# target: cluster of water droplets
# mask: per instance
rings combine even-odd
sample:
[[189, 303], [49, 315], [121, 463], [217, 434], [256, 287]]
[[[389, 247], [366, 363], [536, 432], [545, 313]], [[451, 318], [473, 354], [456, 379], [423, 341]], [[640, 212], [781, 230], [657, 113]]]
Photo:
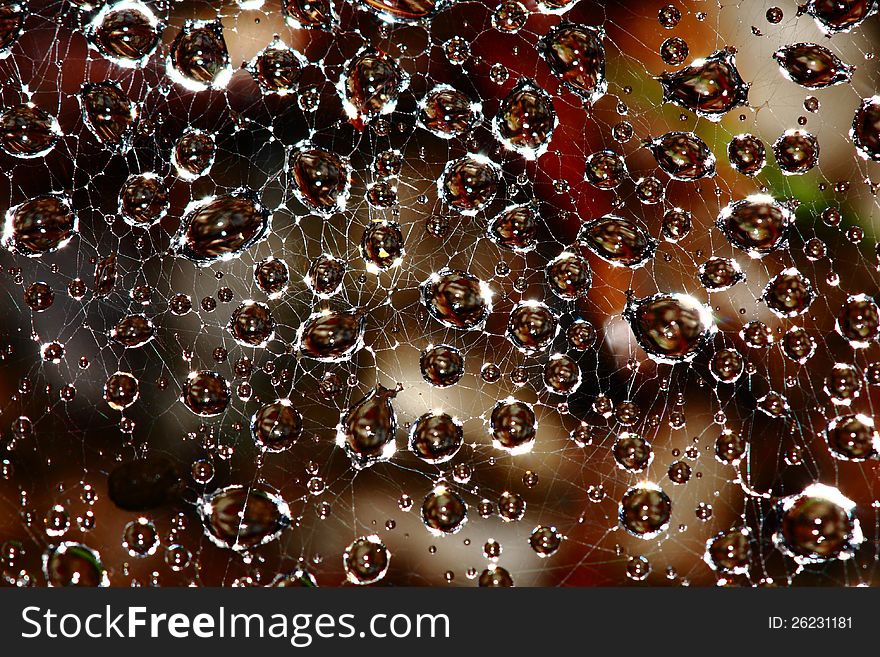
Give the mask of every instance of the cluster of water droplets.
[[[471, 581], [481, 586], [632, 581], [764, 585], [830, 576], [851, 583], [871, 583], [880, 495], [868, 480], [880, 452], [873, 414], [880, 379], [877, 256], [876, 162], [880, 161], [880, 97], [873, 49], [855, 64], [862, 32], [877, 43], [876, 0], [812, 0], [796, 10], [717, 8], [718, 34], [740, 33], [740, 42], [721, 43], [688, 30], [711, 20], [701, 3], [634, 3], [634, 25], [616, 3], [502, 0], [496, 7], [429, 0], [272, 0], [242, 3], [58, 0], [36, 10], [11, 2], [0, 5], [0, 155], [8, 171], [0, 254], [9, 323], [2, 330], [0, 496], [16, 511], [0, 518], [3, 582], [10, 585], [211, 584], [294, 586]], [[800, 117], [777, 105], [767, 86], [805, 94]], [[842, 130], [824, 129], [821, 100], [847, 116]], [[786, 122], [771, 140], [762, 119], [767, 113]]]

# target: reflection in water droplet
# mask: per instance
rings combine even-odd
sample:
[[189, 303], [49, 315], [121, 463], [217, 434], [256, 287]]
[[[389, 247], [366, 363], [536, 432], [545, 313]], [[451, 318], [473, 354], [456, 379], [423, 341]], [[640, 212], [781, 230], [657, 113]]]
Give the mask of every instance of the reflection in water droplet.
[[628, 304], [624, 314], [638, 343], [651, 358], [659, 362], [670, 363], [689, 361], [696, 357], [697, 353], [717, 330], [712, 317], [710, 310], [688, 295], [660, 293], [643, 299], [635, 300]]
[[391, 554], [387, 547], [382, 543], [378, 536], [371, 535], [355, 539], [346, 549], [343, 554], [343, 565], [348, 581], [357, 585], [367, 585], [379, 581], [384, 577], [388, 570], [391, 558]]
[[606, 57], [603, 43], [604, 31], [600, 28], [564, 21], [550, 31], [538, 42], [538, 50], [548, 64], [552, 72], [573, 92], [590, 103], [595, 103], [607, 92], [608, 84], [605, 74]]
[[778, 504], [779, 527], [772, 537], [778, 548], [802, 564], [816, 563], [836, 559], [845, 560], [851, 558], [864, 539], [859, 522], [855, 516], [855, 503], [842, 495], [838, 489], [821, 484], [811, 484], [800, 493], [783, 498]]
[[396, 451], [395, 436], [397, 428], [397, 417], [391, 401], [398, 391], [378, 386], [366, 396], [342, 414], [337, 430], [337, 445], [343, 448], [350, 458], [355, 469], [363, 469], [381, 461], [389, 460]]
[[735, 65], [735, 55], [731, 48], [717, 51], [708, 57], [696, 60], [690, 65], [674, 73], [664, 73], [658, 78], [663, 88], [663, 102], [671, 102], [692, 111], [698, 115], [711, 121], [720, 121], [725, 114], [736, 107], [747, 103], [749, 85], [743, 81]]
[[291, 514], [288, 506], [281, 497], [260, 485], [248, 486], [232, 485], [204, 497], [199, 504], [198, 509], [207, 537], [218, 546], [241, 552], [247, 551], [275, 540], [291, 522]]

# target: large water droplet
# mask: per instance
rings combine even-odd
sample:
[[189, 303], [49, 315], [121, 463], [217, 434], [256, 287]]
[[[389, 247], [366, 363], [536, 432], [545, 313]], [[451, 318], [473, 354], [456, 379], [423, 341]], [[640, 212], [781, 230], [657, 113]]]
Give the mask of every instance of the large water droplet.
[[528, 354], [535, 354], [544, 350], [551, 344], [559, 331], [559, 319], [546, 304], [538, 301], [525, 301], [520, 303], [511, 311], [507, 325], [507, 337], [521, 352]]
[[201, 499], [198, 509], [207, 537], [218, 546], [241, 552], [248, 551], [277, 539], [285, 528], [291, 524], [291, 514], [288, 505], [281, 497], [260, 485], [249, 486], [231, 485]]
[[434, 464], [443, 463], [450, 460], [457, 454], [463, 443], [463, 430], [461, 422], [456, 418], [445, 413], [428, 412], [424, 414], [411, 424], [409, 435], [409, 449], [424, 461]]
[[452, 386], [460, 380], [464, 374], [464, 357], [460, 351], [453, 346], [441, 344], [442, 345], [430, 346], [420, 354], [420, 368], [423, 379], [435, 387], [442, 388]]
[[308, 65], [308, 61], [297, 51], [289, 47], [277, 37], [263, 50], [258, 53], [249, 63], [247, 68], [259, 85], [264, 94], [277, 94], [282, 96], [295, 92], [304, 68]]
[[701, 265], [698, 270], [699, 279], [702, 285], [708, 290], [714, 292], [722, 291], [728, 289], [734, 285], [745, 280], [746, 276], [744, 272], [736, 261], [732, 259], [719, 257], [712, 257]]
[[877, 5], [875, 0], [810, 0], [806, 6], [806, 13], [814, 18], [819, 28], [829, 35], [841, 32], [848, 32], [860, 25], [870, 16], [877, 12]]
[[348, 358], [363, 346], [364, 316], [354, 311], [333, 311], [325, 310], [313, 314], [299, 327], [297, 339], [298, 348], [304, 357], [326, 362], [338, 362]]
[[741, 174], [752, 177], [758, 175], [763, 169], [766, 163], [766, 148], [763, 142], [756, 136], [749, 134], [741, 134], [733, 137], [728, 145], [727, 151], [729, 160], [732, 167]]
[[478, 120], [481, 108], [479, 104], [472, 102], [468, 96], [447, 84], [438, 84], [429, 91], [419, 104], [419, 111], [417, 119], [419, 125], [433, 134], [443, 139], [449, 139], [463, 134], [472, 128]]
[[870, 343], [876, 341], [880, 332], [880, 309], [874, 299], [864, 294], [849, 296], [847, 300], [842, 306], [836, 320], [836, 329], [838, 333], [848, 340], [853, 348], [860, 349], [868, 347]]
[[110, 337], [118, 343], [130, 348], [137, 348], [143, 346], [153, 339], [155, 333], [155, 329], [153, 324], [145, 315], [139, 314], [125, 316], [110, 330]]
[[484, 156], [477, 154], [469, 154], [461, 158], [448, 162], [438, 181], [438, 195], [454, 209], [466, 216], [474, 215], [490, 203], [497, 193], [500, 182], [500, 167]]
[[657, 241], [634, 222], [614, 215], [609, 215], [584, 224], [579, 231], [577, 241], [588, 248], [599, 257], [613, 265], [637, 268], [642, 266], [653, 257], [657, 247]]
[[31, 257], [36, 257], [53, 252], [65, 246], [78, 232], [78, 219], [68, 199], [60, 195], [47, 195], [38, 197], [11, 208], [7, 211], [0, 243], [10, 251]]
[[394, 112], [400, 93], [408, 86], [408, 77], [393, 58], [370, 47], [365, 47], [354, 56], [346, 65], [338, 85], [344, 109], [349, 118], [361, 121], [367, 121], [381, 115]]
[[295, 147], [290, 159], [290, 170], [294, 186], [293, 190], [298, 200], [311, 210], [320, 214], [329, 215], [345, 209], [350, 187], [350, 166], [344, 158], [304, 141]]
[[842, 495], [838, 489], [821, 484], [812, 484], [798, 494], [783, 498], [778, 504], [779, 528], [773, 535], [773, 540], [780, 549], [800, 563], [805, 564], [823, 562], [834, 559], [849, 560], [864, 539], [859, 522], [855, 517], [855, 503]]
[[179, 230], [173, 241], [172, 250], [200, 266], [204, 266], [236, 257], [265, 238], [271, 227], [271, 213], [262, 206], [255, 193], [248, 189], [240, 188], [232, 193], [192, 203], [187, 207]]
[[6, 108], [0, 114], [0, 149], [8, 155], [20, 158], [35, 158], [43, 156], [51, 150], [58, 141], [62, 135], [60, 127], [55, 117], [31, 103], [27, 103]]
[[595, 103], [606, 93], [608, 84], [605, 74], [606, 55], [603, 43], [604, 31], [600, 28], [563, 21], [560, 25], [550, 30], [538, 43], [538, 50], [547, 62], [551, 70], [572, 91], [588, 102]]
[[691, 65], [673, 73], [664, 73], [658, 78], [663, 88], [663, 102], [672, 102], [712, 121], [720, 121], [726, 113], [738, 106], [746, 104], [750, 85], [744, 82], [735, 66], [735, 54], [731, 48], [717, 51], [704, 59], [695, 60]]
[[791, 225], [794, 220], [794, 215], [790, 210], [768, 195], [754, 195], [730, 204], [723, 209], [719, 215], [716, 224], [734, 246], [741, 249], [754, 258], [761, 257], [780, 248], [786, 243]]
[[880, 434], [875, 428], [873, 418], [861, 414], [856, 415], [846, 415], [834, 418], [830, 420], [824, 432], [824, 436], [832, 455], [836, 458], [849, 461], [862, 461], [877, 457], [880, 450]]
[[784, 175], [801, 175], [814, 168], [819, 162], [820, 146], [816, 137], [808, 132], [800, 130], [788, 130], [773, 143], [773, 151], [777, 163]]
[[855, 114], [852, 126], [849, 135], [856, 146], [856, 150], [860, 157], [880, 162], [880, 96], [873, 96], [862, 101]]
[[395, 437], [397, 426], [397, 417], [391, 402], [398, 390], [391, 390], [378, 386], [361, 400], [342, 414], [337, 430], [337, 445], [343, 448], [350, 458], [354, 468], [361, 469], [391, 458], [396, 450]]
[[519, 253], [523, 253], [533, 250], [537, 242], [538, 220], [534, 207], [530, 204], [509, 206], [497, 215], [490, 223], [487, 231], [489, 236], [499, 247]]
[[49, 548], [43, 556], [43, 572], [50, 587], [65, 587], [69, 586], [86, 587], [105, 587], [110, 586], [110, 581], [106, 570], [101, 561], [100, 554], [95, 550], [83, 544], [72, 542], [65, 542]]
[[775, 52], [773, 56], [779, 64], [782, 74], [790, 80], [806, 88], [815, 89], [828, 87], [850, 81], [853, 73], [853, 67], [846, 65], [832, 52], [826, 47], [813, 43], [796, 43], [782, 47]]
[[537, 434], [538, 423], [534, 410], [530, 404], [510, 398], [498, 402], [492, 411], [489, 424], [494, 447], [507, 451], [513, 454], [521, 454], [531, 451]]
[[430, 315], [447, 327], [461, 329], [481, 329], [492, 309], [491, 300], [491, 293], [486, 283], [467, 272], [449, 269], [445, 269], [433, 274], [421, 285], [422, 300]]
[[228, 84], [233, 72], [221, 22], [217, 20], [212, 21], [186, 20], [180, 32], [172, 43], [166, 66], [167, 74], [175, 81], [191, 91], [199, 91], [207, 89], [222, 89]]
[[382, 543], [378, 536], [372, 535], [355, 539], [346, 549], [343, 554], [343, 565], [348, 581], [357, 585], [368, 585], [381, 580], [387, 572], [390, 564], [391, 554], [387, 547]]
[[119, 213], [127, 224], [138, 227], [145, 227], [155, 224], [164, 217], [170, 206], [168, 191], [163, 181], [154, 172], [129, 176], [123, 185], [119, 195]]
[[769, 281], [763, 292], [762, 298], [771, 310], [779, 317], [791, 318], [805, 313], [817, 296], [811, 281], [802, 274], [795, 268], [788, 268], [778, 274]]
[[261, 348], [273, 339], [275, 323], [268, 306], [263, 303], [247, 300], [233, 312], [229, 323], [228, 330], [239, 344], [246, 346]]
[[551, 96], [529, 79], [521, 79], [502, 101], [498, 112], [493, 120], [492, 126], [496, 137], [506, 147], [519, 153], [528, 159], [533, 159], [541, 155], [546, 149], [558, 121]]
[[703, 140], [691, 132], [669, 132], [651, 141], [650, 147], [661, 169], [676, 180], [694, 180], [715, 175], [715, 156]]
[[451, 535], [460, 531], [467, 522], [467, 507], [463, 499], [456, 493], [446, 486], [441, 484], [428, 494], [423, 502], [421, 509], [421, 516], [424, 523], [430, 532], [436, 535]]
[[139, 68], [145, 65], [158, 46], [164, 25], [146, 5], [136, 0], [125, 0], [112, 4], [105, 4], [85, 30], [91, 46], [105, 57], [119, 66], [129, 68]]
[[361, 255], [367, 263], [368, 271], [378, 272], [387, 270], [393, 267], [399, 266], [405, 254], [403, 235], [397, 222], [383, 219], [369, 223], [365, 230], [361, 242]]
[[659, 293], [652, 296], [632, 301], [627, 304], [624, 314], [638, 343], [648, 354], [651, 358], [659, 362], [672, 363], [692, 360], [717, 330], [709, 309], [692, 297], [684, 294]]
[[704, 555], [704, 561], [715, 571], [729, 575], [738, 575], [747, 573], [752, 556], [750, 535], [747, 529], [741, 528], [721, 532], [706, 542], [706, 549]]
[[331, 30], [335, 17], [332, 3], [328, 0], [282, 0], [282, 13], [288, 25], [296, 29], [314, 29]]
[[231, 387], [227, 380], [217, 372], [202, 370], [190, 372], [184, 385], [181, 400], [191, 412], [201, 417], [211, 417], [219, 415], [225, 411], [231, 400]]
[[629, 533], [635, 537], [647, 540], [654, 538], [664, 532], [668, 527], [672, 509], [672, 502], [666, 493], [658, 486], [651, 482], [645, 482], [627, 489], [619, 505], [618, 513], [620, 525]]
[[100, 82], [85, 84], [80, 96], [85, 123], [101, 143], [116, 148], [128, 148], [137, 114], [136, 107], [126, 94], [115, 82]]
[[549, 262], [546, 268], [546, 276], [550, 289], [559, 297], [566, 300], [574, 300], [585, 297], [590, 288], [592, 281], [592, 270], [587, 260], [578, 254], [567, 251], [563, 251], [560, 255]]
[[259, 446], [271, 452], [278, 452], [290, 448], [301, 437], [303, 426], [303, 417], [288, 399], [278, 399], [259, 408], [251, 418], [250, 428], [255, 441]]

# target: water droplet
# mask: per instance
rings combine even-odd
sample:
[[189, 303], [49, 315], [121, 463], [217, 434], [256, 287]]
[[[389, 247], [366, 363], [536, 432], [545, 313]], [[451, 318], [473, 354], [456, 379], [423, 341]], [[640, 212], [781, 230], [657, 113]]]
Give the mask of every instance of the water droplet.
[[240, 552], [245, 552], [257, 547], [274, 541], [291, 522], [290, 510], [287, 504], [281, 497], [260, 485], [249, 486], [231, 485], [203, 497], [198, 505], [198, 509], [207, 537], [219, 547], [227, 548]]
[[605, 74], [606, 56], [603, 44], [604, 31], [600, 28], [564, 21], [549, 31], [538, 43], [538, 51], [547, 62], [552, 72], [573, 92], [590, 103], [596, 103], [607, 91], [608, 84]]
[[663, 102], [671, 102], [694, 112], [698, 115], [711, 121], [720, 121], [726, 113], [738, 106], [746, 104], [750, 85], [744, 82], [735, 66], [735, 53], [730, 49], [717, 51], [704, 59], [695, 60], [691, 65], [673, 73], [664, 73], [658, 78], [663, 88]]
[[552, 342], [560, 330], [558, 318], [544, 303], [536, 301], [526, 301], [520, 303], [511, 311], [507, 325], [507, 337], [521, 352], [528, 354], [535, 354], [546, 349]]
[[154, 173], [149, 172], [130, 176], [123, 185], [119, 195], [119, 213], [128, 224], [137, 227], [145, 227], [155, 224], [165, 216], [170, 206], [168, 191], [162, 179]]
[[431, 533], [439, 536], [444, 535], [451, 535], [460, 531], [467, 522], [467, 507], [463, 499], [456, 493], [442, 484], [436, 487], [426, 497], [421, 508], [421, 516], [424, 523]]
[[330, 215], [345, 209], [350, 189], [350, 168], [347, 160], [335, 154], [304, 142], [296, 146], [290, 160], [290, 170], [294, 184], [293, 191], [298, 200], [313, 212], [324, 215]]
[[612, 447], [612, 453], [616, 462], [621, 469], [636, 473], [644, 471], [653, 460], [654, 456], [651, 443], [638, 434], [623, 431], [617, 438]]
[[629, 323], [637, 341], [650, 357], [658, 362], [673, 363], [693, 360], [701, 348], [717, 330], [709, 310], [690, 295], [660, 293], [649, 297], [631, 301], [624, 310], [624, 316]]
[[419, 125], [441, 139], [448, 139], [462, 135], [471, 129], [478, 121], [481, 109], [480, 105], [471, 101], [465, 94], [446, 84], [441, 84], [433, 87], [419, 103], [419, 109], [417, 120]]
[[492, 411], [490, 419], [490, 431], [493, 438], [493, 446], [499, 449], [507, 451], [515, 455], [529, 452], [533, 448], [538, 426], [537, 418], [531, 405], [511, 398], [498, 402]]
[[873, 96], [862, 101], [855, 114], [853, 122], [849, 135], [855, 145], [858, 155], [864, 159], [869, 160], [880, 161], [880, 96]]
[[54, 117], [31, 103], [6, 108], [0, 115], [0, 149], [8, 155], [20, 158], [35, 158], [42, 157], [50, 151], [62, 136], [60, 126]]
[[119, 66], [127, 68], [139, 68], [145, 65], [158, 46], [164, 25], [146, 5], [136, 0], [123, 0], [117, 3], [104, 5], [86, 29], [86, 35], [91, 45], [103, 56]]
[[187, 89], [193, 91], [201, 91], [207, 89], [222, 89], [227, 85], [233, 73], [221, 22], [217, 20], [210, 21], [186, 20], [177, 36], [171, 45], [170, 53], [167, 60], [166, 71], [170, 78]]
[[754, 195], [730, 204], [723, 209], [719, 215], [716, 224], [734, 246], [746, 252], [752, 257], [761, 257], [780, 248], [786, 243], [790, 227], [794, 220], [793, 213], [770, 196], [764, 195]]
[[464, 357], [458, 349], [449, 345], [442, 344], [435, 346], [430, 346], [420, 354], [420, 369], [424, 380], [436, 387], [443, 388], [451, 386], [458, 382], [464, 374]]
[[380, 581], [388, 571], [391, 557], [391, 553], [376, 534], [355, 539], [346, 549], [343, 554], [343, 564], [348, 581], [357, 585], [366, 585]]
[[215, 136], [198, 129], [188, 128], [176, 142], [171, 155], [171, 163], [180, 178], [191, 181], [208, 174], [213, 166], [216, 154]]
[[356, 312], [348, 311], [327, 311], [314, 312], [299, 328], [297, 338], [298, 347], [303, 356], [325, 362], [341, 362], [363, 347], [364, 317]]
[[101, 561], [101, 556], [97, 551], [82, 544], [73, 542], [64, 542], [49, 548], [43, 556], [43, 571], [49, 587], [65, 587], [69, 586], [88, 587], [105, 587], [110, 586], [110, 581], [107, 573]]
[[474, 215], [485, 207], [495, 198], [500, 182], [500, 168], [486, 157], [478, 154], [469, 154], [461, 158], [448, 162], [438, 181], [438, 193], [443, 200], [454, 209], [466, 216]]
[[601, 258], [613, 265], [637, 268], [642, 266], [653, 257], [658, 243], [645, 231], [632, 221], [611, 214], [584, 224], [579, 231], [577, 240]]
[[650, 147], [661, 169], [676, 180], [694, 180], [715, 175], [715, 157], [704, 141], [691, 132], [669, 132], [655, 139], [650, 143]]
[[337, 430], [337, 445], [343, 448], [350, 458], [355, 469], [362, 469], [391, 458], [396, 449], [395, 438], [397, 427], [397, 417], [391, 402], [398, 390], [390, 390], [378, 385], [361, 400], [342, 414]]
[[814, 43], [795, 43], [779, 49], [772, 55], [778, 64], [783, 75], [793, 82], [810, 89], [818, 89], [849, 82], [853, 73], [853, 67], [844, 64], [835, 54], [825, 47]]
[[358, 52], [346, 65], [338, 85], [344, 109], [349, 118], [361, 121], [367, 121], [381, 115], [393, 112], [400, 94], [408, 85], [409, 78], [393, 58], [370, 47], [365, 47]]
[[766, 163], [766, 148], [759, 138], [750, 134], [740, 134], [732, 138], [728, 145], [727, 153], [731, 166], [741, 174], [752, 177], [758, 175], [763, 169]]
[[545, 151], [558, 121], [551, 97], [531, 80], [524, 78], [518, 82], [501, 103], [499, 110], [492, 123], [493, 132], [498, 140], [507, 148], [515, 151], [529, 159], [537, 158]]
[[172, 250], [200, 266], [204, 266], [234, 258], [264, 239], [270, 229], [272, 215], [261, 204], [255, 193], [245, 188], [240, 188], [231, 193], [191, 203], [186, 210], [179, 230], [173, 241]]
[[809, 0], [805, 10], [807, 14], [813, 17], [821, 30], [830, 35], [835, 33], [848, 32], [858, 26], [878, 10], [874, 0]]
[[664, 532], [668, 527], [672, 509], [672, 503], [669, 497], [655, 484], [651, 482], [645, 482], [627, 489], [620, 503], [618, 512], [620, 525], [629, 533], [634, 536], [645, 540], [654, 538]]
[[424, 414], [412, 423], [409, 433], [409, 449], [424, 461], [434, 464], [443, 463], [450, 460], [457, 454], [463, 443], [463, 430], [461, 422], [456, 418], [444, 413], [429, 412]]
[[195, 414], [202, 417], [211, 417], [219, 415], [225, 411], [231, 400], [231, 387], [227, 380], [216, 372], [205, 370], [190, 372], [184, 385], [181, 401]]
[[777, 163], [784, 175], [800, 175], [814, 168], [819, 162], [820, 147], [817, 138], [809, 132], [798, 130], [788, 130], [773, 143], [773, 151]]
[[708, 290], [714, 292], [722, 291], [728, 289], [734, 285], [745, 280], [746, 276], [740, 266], [735, 260], [721, 257], [712, 257], [701, 265], [698, 270], [699, 279], [702, 285]]
[[143, 314], [135, 314], [126, 316], [119, 320], [115, 326], [110, 330], [110, 337], [118, 343], [130, 348], [139, 348], [151, 341], [155, 335], [155, 328], [152, 322]]
[[290, 448], [301, 437], [303, 426], [303, 417], [288, 399], [279, 399], [262, 406], [254, 414], [251, 419], [250, 428], [255, 441], [259, 446], [271, 452], [278, 452]]
[[549, 262], [546, 268], [546, 276], [550, 289], [559, 297], [566, 300], [574, 300], [584, 297], [589, 290], [592, 282], [592, 273], [591, 268], [587, 260], [579, 255], [568, 251], [563, 251], [560, 255]]
[[367, 263], [367, 270], [373, 272], [384, 271], [400, 265], [405, 253], [403, 237], [399, 223], [383, 219], [371, 222], [365, 229], [361, 242], [361, 255]]
[[430, 315], [446, 327], [459, 329], [481, 329], [491, 311], [491, 293], [485, 283], [469, 273], [457, 270], [445, 269], [431, 275], [421, 286], [421, 298]]
[[845, 560], [851, 558], [859, 545], [864, 541], [859, 522], [855, 517], [855, 503], [842, 495], [838, 489], [821, 484], [811, 484], [800, 493], [783, 498], [778, 504], [779, 527], [772, 537], [778, 548], [802, 564], [823, 562], [835, 559]]
[[228, 327], [229, 331], [237, 342], [241, 345], [262, 348], [273, 338], [275, 323], [268, 306], [259, 302], [251, 301], [244, 301], [232, 314]]

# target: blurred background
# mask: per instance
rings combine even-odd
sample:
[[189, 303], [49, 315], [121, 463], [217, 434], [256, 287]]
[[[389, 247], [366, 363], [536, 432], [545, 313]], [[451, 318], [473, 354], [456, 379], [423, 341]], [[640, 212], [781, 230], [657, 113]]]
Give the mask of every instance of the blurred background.
[[[334, 31], [294, 29], [284, 22], [279, 0], [252, 9], [231, 2], [145, 2], [165, 24], [158, 49], [142, 69], [122, 69], [90, 47], [83, 30], [102, 7], [71, 2], [27, 2], [21, 34], [0, 62], [2, 107], [31, 101], [57, 118], [64, 137], [45, 157], [27, 160], [1, 154], [0, 207], [4, 210], [48, 191], [68, 194], [79, 217], [79, 235], [57, 252], [31, 259], [0, 249], [0, 475], [0, 537], [5, 585], [45, 584], [41, 556], [63, 540], [97, 550], [112, 585], [266, 585], [278, 575], [304, 567], [322, 587], [345, 584], [341, 553], [358, 536], [377, 534], [393, 556], [382, 584], [476, 586], [478, 575], [494, 563], [507, 570], [517, 586], [872, 584], [875, 578], [877, 545], [876, 461], [845, 463], [830, 456], [821, 431], [837, 412], [822, 387], [835, 362], [847, 362], [865, 372], [877, 357], [877, 344], [855, 353], [834, 330], [834, 319], [848, 294], [877, 294], [877, 164], [859, 159], [847, 134], [859, 101], [877, 93], [880, 22], [873, 16], [857, 29], [828, 39], [793, 0], [731, 2], [672, 0], [681, 18], [664, 26], [665, 1], [574, 2], [555, 13], [526, 0], [526, 24], [514, 34], [493, 27], [494, 2], [454, 2], [422, 25], [387, 24], [367, 7], [336, 1]], [[718, 384], [709, 372], [710, 348], [689, 365], [655, 364], [636, 344], [622, 313], [628, 293], [640, 298], [659, 291], [685, 292], [710, 305], [719, 329], [711, 345], [739, 349], [748, 371], [735, 385]], [[866, 541], [852, 560], [802, 566], [774, 547], [774, 503], [816, 481], [835, 487], [854, 502]], [[240, 188], [254, 189], [273, 214], [271, 234], [240, 257], [203, 268], [167, 252], [189, 202]], [[675, 36], [687, 41], [687, 63], [731, 46], [750, 98], [716, 124], [662, 100], [658, 74], [678, 68], [662, 61], [660, 44]], [[233, 484], [265, 486], [288, 502], [294, 522], [278, 539], [243, 556], [210, 542], [196, 510], [201, 497]], [[504, 337], [508, 313], [519, 300], [543, 300], [561, 316], [562, 331], [550, 352], [566, 352], [564, 332], [577, 318], [590, 322], [597, 334], [591, 349], [567, 352], [578, 360], [584, 383], [569, 399], [545, 391], [541, 374], [548, 355], [524, 356]], [[556, 79], [535, 48], [538, 40], [563, 19], [605, 29], [607, 94], [588, 106]], [[336, 87], [346, 62], [365, 44], [391, 55], [411, 77], [395, 111], [365, 127], [347, 121]], [[796, 202], [796, 220], [787, 248], [761, 259], [746, 258], [713, 225], [721, 207], [758, 192]], [[338, 418], [377, 385], [402, 388], [392, 402], [398, 419], [397, 450], [391, 460], [357, 472], [335, 441]], [[546, 153], [531, 162], [501, 147], [488, 128], [502, 100], [524, 76], [551, 94], [559, 121]], [[192, 92], [168, 79], [165, 58], [186, 20], [220, 18], [234, 74], [225, 89]], [[352, 194], [346, 210], [324, 218], [311, 213], [293, 197], [286, 160], [304, 138], [351, 160]], [[427, 317], [417, 286], [447, 265], [487, 280], [495, 303], [485, 331], [456, 332]], [[644, 269], [614, 268], [574, 243], [579, 226], [611, 212], [641, 223], [661, 244]], [[437, 181], [447, 162], [468, 152], [482, 153], [503, 167], [503, 183], [492, 205], [472, 218], [456, 215], [437, 195]], [[320, 363], [297, 355], [296, 331], [313, 311], [362, 309], [366, 317], [365, 347], [346, 363]], [[115, 80], [139, 108], [133, 146], [123, 153], [105, 148], [83, 122], [79, 93], [83, 83]], [[162, 504], [145, 512], [123, 511], [108, 496], [108, 476], [122, 463], [147, 457], [169, 463], [181, 482]], [[784, 79], [772, 53], [797, 41], [822, 43], [855, 69], [851, 83], [814, 92]], [[451, 85], [482, 105], [483, 119], [466, 137], [445, 141], [416, 126], [417, 102], [438, 82]], [[662, 172], [644, 142], [671, 130], [694, 131], [717, 155], [717, 176], [694, 183], [675, 181]], [[627, 488], [642, 481], [656, 482], [673, 500], [669, 528], [651, 541], [630, 536], [618, 524], [618, 504]], [[419, 416], [437, 408], [463, 421], [465, 445], [451, 462], [425, 464], [405, 447], [408, 427]], [[277, 36], [309, 60], [293, 95], [265, 95], [244, 66]], [[155, 172], [169, 188], [169, 214], [149, 229], [132, 227], [118, 215], [118, 193], [129, 174]], [[531, 453], [512, 455], [493, 447], [487, 421], [495, 403], [510, 396], [534, 405], [540, 427]], [[305, 418], [298, 444], [280, 453], [260, 453], [248, 427], [254, 411], [275, 398], [289, 398]], [[505, 252], [485, 236], [488, 220], [508, 205], [534, 201], [541, 217], [538, 248], [527, 254]], [[782, 321], [757, 300], [770, 278], [791, 265], [810, 278], [820, 295], [806, 317]], [[198, 418], [178, 400], [188, 373], [204, 369], [217, 370], [232, 385], [233, 402], [219, 418]], [[545, 265], [567, 247], [584, 253], [594, 270], [590, 293], [576, 302], [561, 302], [546, 287]], [[421, 502], [440, 480], [460, 494], [468, 506], [468, 522], [458, 534], [439, 538], [428, 532], [419, 515]], [[399, 221], [407, 250], [400, 265], [378, 274], [369, 271], [359, 248], [366, 225], [383, 218]], [[777, 339], [795, 322], [808, 328], [819, 349], [805, 366], [785, 359], [777, 343], [763, 350], [745, 347], [739, 331], [751, 321], [764, 321]], [[169, 162], [173, 144], [190, 127], [215, 135], [218, 154], [209, 174], [192, 181], [180, 179]], [[821, 143], [820, 165], [803, 176], [782, 176], [769, 147], [786, 129], [808, 129]], [[225, 330], [232, 312], [246, 298], [268, 303], [277, 326], [266, 348], [243, 347]], [[704, 561], [707, 539], [738, 526], [750, 530], [751, 557], [743, 574], [723, 577]], [[419, 374], [419, 355], [429, 344], [453, 344], [465, 354], [465, 376], [452, 388], [434, 389]], [[376, 154], [394, 148], [404, 154], [395, 208], [378, 210], [364, 200]], [[731, 136], [749, 131], [768, 146], [768, 164], [755, 179], [734, 172], [725, 155]], [[585, 157], [610, 148], [624, 156], [629, 176], [615, 191], [602, 191], [584, 181]], [[311, 262], [325, 252], [349, 263], [340, 294], [319, 300], [302, 280]], [[736, 257], [748, 279], [729, 290], [709, 295], [697, 279], [697, 266], [711, 256]], [[619, 468], [610, 448], [623, 430], [649, 439], [654, 459], [643, 473]], [[133, 313], [147, 314], [157, 328], [153, 341], [127, 350], [108, 336], [120, 318]], [[254, 281], [253, 266], [270, 256], [286, 261], [292, 278], [286, 293], [271, 301]], [[106, 378], [120, 370], [139, 379], [139, 400], [121, 413], [102, 399]], [[122, 541], [128, 524], [142, 517], [155, 528], [159, 547], [147, 557], [132, 556]], [[693, 213], [693, 231], [676, 244], [660, 238], [663, 214], [676, 206]], [[564, 537], [557, 553], [541, 559], [528, 540], [537, 527], [554, 527]], [[727, 430], [749, 446], [737, 466], [716, 459], [716, 440]], [[55, 302], [39, 314], [25, 304], [25, 289], [39, 280], [52, 287]], [[756, 401], [772, 390], [786, 395], [791, 413], [776, 419], [756, 411]], [[663, 183], [664, 201], [650, 206], [638, 199], [635, 181], [651, 175]], [[108, 295], [95, 295], [95, 265], [114, 255], [116, 280]], [[499, 501], [506, 492], [520, 496], [526, 510], [518, 521], [499, 516]], [[878, 390], [866, 384], [850, 410], [872, 416]], [[65, 352], [57, 364], [41, 359], [42, 344], [61, 343]], [[178, 293], [190, 296], [192, 311], [176, 316], [169, 303]], [[808, 259], [803, 245], [821, 239], [827, 254]], [[687, 464], [686, 483], [670, 480], [670, 465]], [[80, 299], [67, 292], [77, 278], [87, 287]], [[569, 437], [585, 422], [590, 444]], [[781, 9], [781, 21], [768, 21], [770, 7]], [[804, 108], [808, 95], [820, 102], [815, 112]], [[836, 208], [838, 220], [822, 220], [827, 208]], [[480, 374], [494, 364], [497, 378]]]

